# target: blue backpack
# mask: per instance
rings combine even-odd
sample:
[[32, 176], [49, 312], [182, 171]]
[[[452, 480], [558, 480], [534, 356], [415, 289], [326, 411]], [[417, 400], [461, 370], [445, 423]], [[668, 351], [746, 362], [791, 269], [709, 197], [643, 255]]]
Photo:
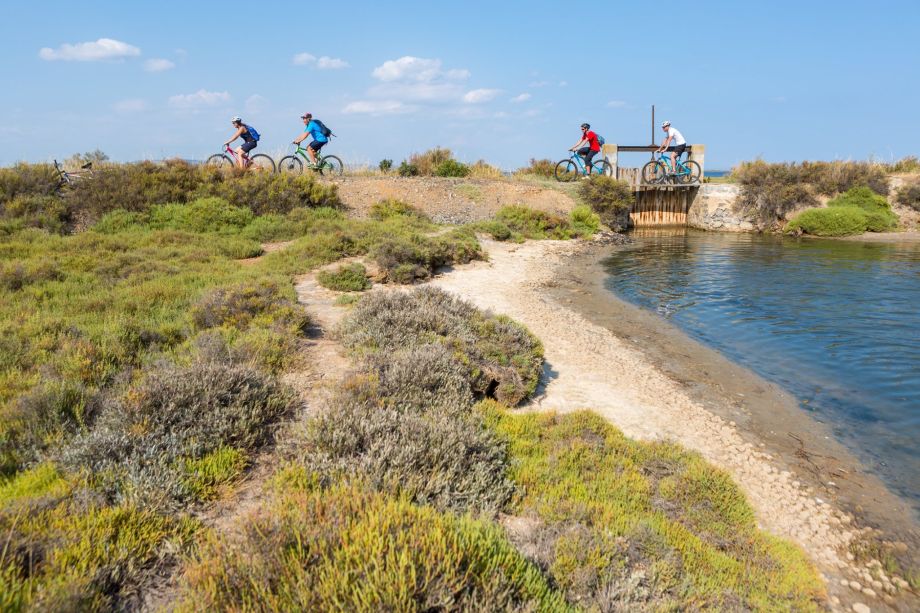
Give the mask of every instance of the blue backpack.
[[601, 135], [597, 135], [597, 138], [599, 145], [603, 147], [604, 146], [606, 141], [605, 140]]
[[335, 135], [333, 133], [321, 120], [317, 119], [312, 119], [317, 125], [321, 133], [324, 137], [328, 138]]
[[260, 139], [260, 135], [257, 130], [250, 125], [246, 125], [246, 127], [250, 135], [255, 141], [259, 141]]

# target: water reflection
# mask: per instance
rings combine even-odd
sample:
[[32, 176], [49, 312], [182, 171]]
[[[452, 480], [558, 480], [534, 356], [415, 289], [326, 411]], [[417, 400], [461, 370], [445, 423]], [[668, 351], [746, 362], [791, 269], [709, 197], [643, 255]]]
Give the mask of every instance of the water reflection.
[[831, 424], [837, 434], [891, 485], [920, 509], [920, 346], [920, 242], [877, 243], [802, 239], [744, 234], [715, 234], [682, 229], [647, 229], [634, 232], [637, 243], [614, 253], [605, 263], [609, 274], [607, 286], [625, 299], [667, 317], [693, 336], [792, 391], [815, 416]]

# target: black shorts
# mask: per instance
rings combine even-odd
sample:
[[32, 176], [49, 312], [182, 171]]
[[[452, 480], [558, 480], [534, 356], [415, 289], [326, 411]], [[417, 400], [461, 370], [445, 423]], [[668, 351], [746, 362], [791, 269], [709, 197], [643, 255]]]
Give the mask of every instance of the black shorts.
[[257, 141], [247, 141], [242, 144], [241, 148], [244, 153], [248, 153], [257, 146]]
[[592, 151], [590, 147], [583, 147], [579, 149], [578, 148], [577, 153], [585, 158], [586, 166], [590, 166], [592, 162], [593, 158], [598, 152], [596, 151]]
[[313, 153], [318, 153], [324, 145], [328, 144], [328, 141], [324, 142], [320, 142], [316, 140], [314, 140], [309, 144], [309, 148], [315, 152]]
[[686, 151], [687, 147], [686, 142], [685, 144], [673, 146], [668, 147], [667, 152], [674, 152], [678, 156], [682, 155]]

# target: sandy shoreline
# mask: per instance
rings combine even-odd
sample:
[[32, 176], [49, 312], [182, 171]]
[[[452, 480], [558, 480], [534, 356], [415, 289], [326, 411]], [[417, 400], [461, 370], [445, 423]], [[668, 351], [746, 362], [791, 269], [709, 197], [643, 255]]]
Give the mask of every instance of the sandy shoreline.
[[874, 608], [886, 605], [884, 589], [874, 590], [868, 567], [848, 558], [847, 549], [861, 534], [857, 524], [882, 526], [889, 540], [892, 526], [901, 526], [896, 538], [917, 545], [915, 526], [905, 525], [905, 504], [887, 491], [876, 479], [863, 473], [846, 451], [805, 415], [785, 393], [692, 340], [658, 318], [615, 299], [602, 287], [603, 275], [596, 266], [607, 248], [578, 242], [537, 241], [518, 245], [485, 241], [491, 260], [461, 266], [431, 282], [480, 306], [508, 315], [528, 326], [543, 342], [546, 350], [545, 381], [535, 400], [525, 410], [556, 410], [562, 412], [587, 408], [598, 412], [630, 436], [641, 440], [671, 439], [702, 454], [707, 460], [729, 472], [748, 496], [760, 524], [770, 532], [798, 543], [812, 558], [826, 577], [833, 606], [864, 602]]

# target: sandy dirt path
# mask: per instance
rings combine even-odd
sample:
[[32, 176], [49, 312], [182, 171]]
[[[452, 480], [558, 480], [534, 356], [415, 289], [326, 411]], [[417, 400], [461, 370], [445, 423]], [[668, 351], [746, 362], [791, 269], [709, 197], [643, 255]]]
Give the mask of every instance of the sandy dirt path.
[[491, 261], [463, 265], [431, 282], [480, 306], [507, 315], [526, 325], [545, 344], [545, 382], [535, 400], [524, 410], [554, 410], [562, 412], [588, 408], [598, 412], [630, 436], [641, 440], [670, 439], [700, 453], [709, 461], [729, 472], [746, 494], [763, 529], [799, 544], [812, 558], [826, 578], [832, 606], [840, 611], [865, 602], [875, 608], [895, 603], [890, 594], [897, 591], [897, 579], [885, 577], [848, 559], [845, 548], [857, 535], [850, 516], [819, 498], [769, 455], [743, 439], [733, 423], [722, 418], [691, 399], [679, 384], [666, 376], [636, 348], [552, 298], [544, 288], [554, 283], [555, 265], [579, 248], [576, 242], [538, 241], [521, 245], [485, 242]]

